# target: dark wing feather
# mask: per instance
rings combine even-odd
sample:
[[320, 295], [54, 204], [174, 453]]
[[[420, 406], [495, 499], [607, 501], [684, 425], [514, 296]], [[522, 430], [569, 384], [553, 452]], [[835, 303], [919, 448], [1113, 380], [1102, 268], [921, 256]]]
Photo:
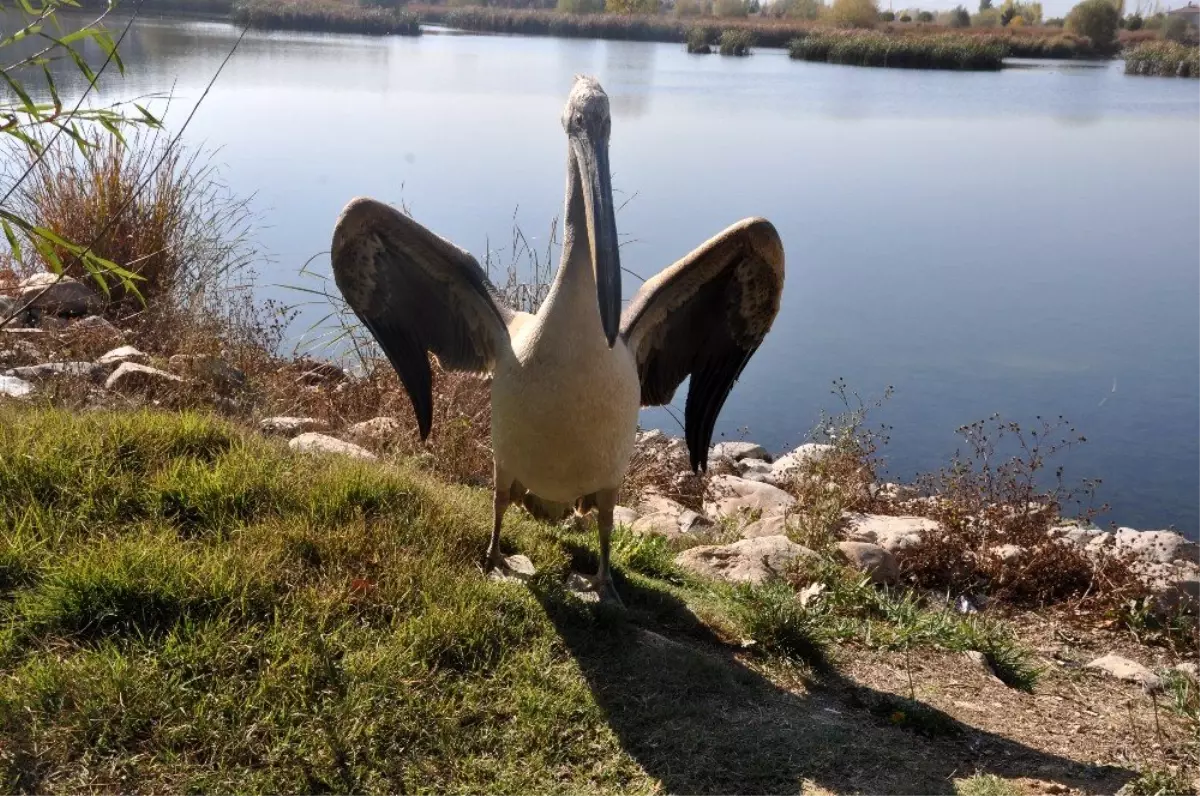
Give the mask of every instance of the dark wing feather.
[[502, 304], [475, 259], [390, 206], [373, 200], [360, 198], [351, 201], [341, 213], [334, 231], [331, 258], [336, 284], [356, 314], [377, 341], [402, 380], [413, 404], [422, 440], [428, 436], [432, 422], [432, 377], [428, 356], [432, 352], [446, 369], [487, 372], [492, 368], [500, 350], [509, 344], [506, 326], [512, 314]]
[[778, 312], [784, 277], [783, 247], [774, 226], [764, 219], [747, 219], [730, 227], [643, 285], [622, 317], [621, 332], [636, 361], [641, 381], [643, 407], [669, 403], [681, 381], [691, 376], [685, 413], [685, 432], [693, 470], [706, 469], [708, 451], [719, 412], [735, 382], [769, 330]]

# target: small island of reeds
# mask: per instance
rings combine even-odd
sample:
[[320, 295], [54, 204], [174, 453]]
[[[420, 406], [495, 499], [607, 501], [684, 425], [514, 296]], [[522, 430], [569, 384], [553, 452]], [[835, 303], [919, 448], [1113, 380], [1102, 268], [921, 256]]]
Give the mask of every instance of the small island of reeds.
[[327, 0], [251, 0], [233, 7], [232, 18], [235, 23], [261, 29], [312, 31], [382, 35], [421, 35], [420, 17], [408, 11], [378, 6], [363, 6]]
[[1168, 41], [1152, 41], [1138, 45], [1125, 53], [1125, 74], [1176, 77], [1200, 78], [1200, 47]]
[[823, 31], [796, 38], [789, 44], [789, 56], [794, 59], [863, 66], [984, 71], [1001, 69], [1006, 50], [1003, 44], [993, 39], [976, 36], [949, 34], [906, 36], [866, 30], [851, 31]]

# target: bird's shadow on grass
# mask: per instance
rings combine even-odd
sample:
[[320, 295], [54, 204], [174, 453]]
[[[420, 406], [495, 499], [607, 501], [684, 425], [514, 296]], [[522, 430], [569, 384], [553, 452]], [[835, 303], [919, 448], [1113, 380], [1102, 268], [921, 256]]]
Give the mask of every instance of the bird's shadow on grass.
[[[934, 707], [861, 686], [839, 675], [831, 666], [818, 664], [813, 675], [795, 691], [784, 689], [747, 665], [677, 598], [623, 579], [618, 583], [628, 611], [583, 604], [559, 587], [545, 582], [530, 585], [578, 665], [625, 751], [670, 793], [786, 793], [814, 787], [839, 793], [953, 793], [953, 779], [981, 773], [1052, 780], [1086, 792], [1113, 792], [1136, 774], [1130, 770], [1082, 764], [964, 724]], [[665, 627], [669, 636], [649, 629]]]

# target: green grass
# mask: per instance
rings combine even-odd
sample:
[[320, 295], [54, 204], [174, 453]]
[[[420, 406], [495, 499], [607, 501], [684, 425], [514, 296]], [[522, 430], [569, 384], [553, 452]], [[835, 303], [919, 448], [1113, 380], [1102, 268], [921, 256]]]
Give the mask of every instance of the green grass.
[[1125, 74], [1155, 76], [1200, 78], [1200, 47], [1167, 41], [1154, 41], [1137, 45], [1124, 53], [1125, 67]]
[[956, 796], [1019, 796], [1020, 791], [1006, 780], [994, 774], [980, 774], [971, 777], [958, 780], [953, 784]]
[[722, 31], [719, 41], [719, 54], [730, 56], [746, 56], [751, 54], [751, 48], [754, 43], [754, 37], [750, 31], [743, 29], [727, 29]]
[[793, 40], [789, 46], [789, 56], [794, 59], [863, 66], [963, 70], [999, 70], [1007, 51], [1006, 46], [998, 40], [975, 35], [945, 34], [914, 36], [896, 35], [882, 32], [862, 31], [828, 31], [810, 34]]
[[[487, 491], [445, 485], [402, 465], [294, 455], [283, 446], [201, 414], [67, 412], [0, 407], [0, 788], [8, 792], [201, 791], [674, 792], [779, 791], [816, 772], [836, 789], [846, 785], [833, 768], [806, 770], [808, 762], [870, 736], [868, 751], [915, 742], [895, 739], [897, 711], [914, 737], [958, 733], [958, 723], [931, 707], [856, 687], [860, 703], [882, 720], [828, 724], [822, 710], [733, 659], [741, 638], [755, 638], [765, 668], [798, 656], [820, 661], [831, 645], [849, 641], [889, 649], [935, 645], [1024, 658], [1000, 627], [946, 615], [873, 589], [825, 562], [829, 593], [811, 610], [802, 610], [785, 584], [739, 589], [697, 581], [676, 569], [668, 542], [619, 532], [614, 541], [615, 577], [629, 610], [595, 609], [563, 590], [567, 571], [595, 568], [595, 532], [540, 524], [513, 509], [505, 522], [504, 548], [529, 555], [540, 571], [529, 585], [489, 581], [478, 570], [491, 520]], [[949, 773], [919, 762], [941, 756], [897, 752], [896, 775], [934, 785]]]
[[420, 17], [408, 11], [378, 6], [364, 6], [332, 0], [247, 0], [234, 6], [232, 16], [234, 23], [262, 29], [275, 29], [380, 35], [421, 35]]

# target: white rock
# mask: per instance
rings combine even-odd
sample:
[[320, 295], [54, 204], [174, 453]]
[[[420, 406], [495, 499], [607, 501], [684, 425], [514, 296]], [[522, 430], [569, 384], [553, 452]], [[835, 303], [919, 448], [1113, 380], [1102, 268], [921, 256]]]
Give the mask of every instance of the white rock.
[[1187, 661], [1176, 664], [1171, 669], [1188, 677], [1194, 681], [1200, 681], [1200, 664], [1193, 661]]
[[899, 501], [911, 500], [917, 497], [918, 493], [917, 489], [911, 486], [890, 482], [886, 482], [881, 484], [872, 484], [869, 488], [873, 497], [884, 500]]
[[[737, 461], [736, 468], [739, 474], [743, 477], [759, 476], [764, 477], [769, 476], [772, 472], [772, 466], [767, 460], [749, 458]], [[758, 478], [751, 478], [751, 480], [761, 480]]]
[[623, 525], [630, 528], [639, 517], [638, 513], [630, 508], [622, 506], [615, 506], [613, 514], [614, 524], [619, 525]]
[[148, 364], [150, 360], [149, 356], [135, 347], [126, 345], [110, 350], [98, 358], [96, 362], [102, 365], [118, 365], [124, 362], [133, 362], [139, 364]]
[[1138, 684], [1148, 691], [1159, 691], [1162, 687], [1161, 679], [1147, 668], [1141, 664], [1118, 655], [1109, 654], [1087, 663], [1085, 668], [1096, 669], [1119, 679]]
[[18, 398], [26, 396], [34, 391], [34, 385], [29, 382], [14, 376], [0, 376], [0, 395]]
[[74, 322], [68, 327], [68, 331], [72, 334], [86, 335], [93, 338], [99, 338], [118, 342], [123, 336], [120, 330], [106, 319], [99, 316], [91, 315]]
[[1026, 552], [1025, 548], [1021, 546], [1013, 544], [1003, 544], [991, 547], [988, 552], [1006, 562], [1013, 563], [1019, 560]]
[[1197, 562], [1200, 557], [1200, 545], [1189, 541], [1179, 534], [1171, 531], [1142, 531], [1123, 527], [1118, 529], [1115, 540], [1115, 549], [1120, 554], [1131, 553], [1144, 562], [1165, 564], [1177, 561]]
[[536, 568], [528, 557], [522, 554], [517, 554], [503, 559], [503, 567], [491, 570], [487, 575], [490, 579], [498, 581], [521, 582], [526, 581], [536, 574]]
[[21, 302], [27, 309], [37, 309], [52, 315], [75, 315], [98, 311], [103, 305], [101, 298], [88, 287], [72, 277], [43, 272], [23, 279], [19, 284]]
[[773, 577], [784, 574], [792, 563], [800, 557], [816, 556], [812, 551], [791, 541], [786, 536], [772, 536], [752, 539], [744, 539], [728, 545], [695, 547], [680, 553], [675, 560], [679, 567], [700, 575], [730, 582], [761, 583]]
[[362, 444], [385, 445], [395, 442], [404, 428], [398, 419], [388, 416], [380, 416], [351, 425], [346, 430], [347, 435], [352, 439]]
[[278, 416], [265, 418], [259, 423], [260, 432], [291, 437], [301, 433], [328, 430], [329, 426], [326, 422], [315, 418], [307, 417]]
[[709, 458], [717, 458], [726, 457], [736, 462], [745, 459], [770, 460], [769, 454], [762, 446], [751, 442], [737, 441], [729, 441], [716, 444], [710, 450]]
[[639, 535], [657, 535], [669, 538], [675, 538], [681, 535], [678, 516], [664, 512], [657, 512], [638, 517], [630, 526], [632, 532]]
[[817, 461], [827, 456], [836, 449], [833, 445], [817, 443], [806, 443], [797, 447], [774, 462], [772, 466], [772, 477], [778, 481], [788, 480], [800, 470], [806, 464]]
[[678, 518], [678, 524], [680, 532], [686, 534], [704, 530], [713, 526], [713, 521], [707, 517], [693, 510], [688, 509], [681, 513]]
[[1159, 614], [1180, 610], [1187, 612], [1194, 612], [1200, 604], [1200, 565], [1181, 562], [1174, 562], [1167, 564], [1154, 562], [1136, 561], [1131, 564], [1130, 568], [1148, 588], [1154, 600], [1154, 607]]
[[848, 512], [842, 515], [846, 523], [846, 538], [851, 541], [869, 542], [877, 544], [895, 556], [899, 563], [903, 561], [904, 552], [921, 542], [925, 534], [939, 530], [940, 526], [936, 521], [921, 517], [911, 516], [890, 516]]
[[87, 362], [74, 362], [54, 362], [15, 368], [8, 370], [7, 375], [15, 376], [22, 379], [37, 382], [49, 379], [60, 378], [84, 378], [94, 381], [102, 380], [106, 373], [106, 368]]
[[105, 382], [105, 389], [122, 394], [151, 396], [166, 390], [176, 390], [186, 383], [181, 377], [158, 369], [132, 362], [124, 362], [111, 373]]
[[685, 511], [686, 507], [674, 500], [656, 492], [648, 492], [642, 499], [637, 508], [638, 512], [643, 515], [658, 513], [669, 514], [676, 518]]
[[750, 523], [743, 528], [741, 534], [742, 538], [757, 538], [769, 536], [787, 535], [786, 517], [782, 515], [771, 515]]
[[289, 441], [289, 448], [296, 452], [315, 453], [330, 453], [343, 455], [355, 458], [371, 460], [376, 459], [375, 455], [360, 446], [323, 434], [310, 432], [299, 435]]
[[761, 511], [763, 515], [782, 514], [795, 505], [795, 498], [781, 489], [766, 483], [751, 481], [734, 475], [715, 476], [710, 482], [716, 497], [705, 505], [706, 514], [717, 517], [731, 517], [745, 511]]
[[869, 575], [875, 584], [893, 584], [899, 579], [899, 569], [895, 557], [881, 546], [869, 542], [843, 541], [838, 543], [837, 548], [841, 556], [851, 567]]

